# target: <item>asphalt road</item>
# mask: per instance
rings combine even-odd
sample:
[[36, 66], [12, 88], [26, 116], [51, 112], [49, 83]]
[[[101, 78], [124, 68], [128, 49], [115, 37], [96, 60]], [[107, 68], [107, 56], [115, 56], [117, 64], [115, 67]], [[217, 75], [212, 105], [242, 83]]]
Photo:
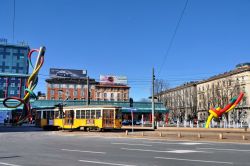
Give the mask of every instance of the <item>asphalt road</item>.
[[0, 132], [0, 165], [13, 166], [100, 166], [104, 165], [117, 166], [192, 166], [225, 166], [229, 165], [244, 166], [249, 166], [250, 144], [215, 143], [207, 142], [187, 142], [169, 141], [146, 139], [125, 138], [105, 137], [97, 137], [82, 135], [66, 134], [62, 134], [55, 132], [46, 132], [35, 129], [19, 129], [20, 131], [16, 128], [14, 132]]

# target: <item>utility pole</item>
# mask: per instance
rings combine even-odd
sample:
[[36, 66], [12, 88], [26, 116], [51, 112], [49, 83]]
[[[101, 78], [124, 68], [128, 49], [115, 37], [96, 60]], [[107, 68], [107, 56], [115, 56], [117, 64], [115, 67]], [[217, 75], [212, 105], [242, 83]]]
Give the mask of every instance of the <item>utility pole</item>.
[[154, 68], [152, 70], [152, 128], [155, 129], [155, 118], [154, 113], [155, 113], [154, 98], [154, 80], [155, 82]]
[[87, 78], [87, 98], [86, 105], [89, 105], [89, 75]]

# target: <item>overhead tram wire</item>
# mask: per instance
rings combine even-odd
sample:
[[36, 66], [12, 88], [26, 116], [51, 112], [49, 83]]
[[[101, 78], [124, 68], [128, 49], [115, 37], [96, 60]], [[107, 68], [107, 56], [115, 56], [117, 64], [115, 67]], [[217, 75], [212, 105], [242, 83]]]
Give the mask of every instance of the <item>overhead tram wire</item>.
[[168, 55], [169, 55], [170, 50], [172, 46], [176, 35], [182, 19], [188, 3], [188, 0], [186, 0], [184, 7], [179, 18], [173, 34], [170, 40], [169, 44], [167, 48], [167, 50], [161, 65], [160, 68], [159, 72], [158, 73], [159, 76], [165, 63]]

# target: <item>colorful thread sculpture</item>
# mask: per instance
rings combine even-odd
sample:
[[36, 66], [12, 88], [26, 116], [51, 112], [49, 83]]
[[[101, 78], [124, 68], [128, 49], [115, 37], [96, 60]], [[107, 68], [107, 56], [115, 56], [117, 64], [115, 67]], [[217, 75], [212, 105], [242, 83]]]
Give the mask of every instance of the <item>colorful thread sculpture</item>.
[[[42, 66], [44, 62], [45, 47], [40, 47], [40, 49], [33, 49], [28, 53], [28, 57], [29, 63], [33, 69], [33, 70], [26, 82], [25, 88], [25, 94], [23, 98], [22, 99], [17, 97], [9, 97], [4, 99], [3, 104], [5, 107], [10, 108], [16, 108], [22, 105], [23, 105], [23, 110], [18, 120], [18, 123], [22, 123], [27, 118], [31, 116], [30, 100], [30, 96], [36, 97], [35, 93], [33, 91], [35, 88], [38, 82], [38, 75], [39, 71]], [[38, 56], [37, 57], [35, 66], [33, 66], [31, 59], [31, 57], [34, 52], [38, 52]], [[18, 104], [14, 105], [7, 104], [7, 100], [8, 101], [11, 100], [18, 101]]]
[[219, 107], [218, 107], [215, 109], [210, 109], [209, 112], [210, 114], [206, 122], [206, 124], [205, 128], [209, 128], [210, 123], [211, 121], [214, 117], [217, 118], [221, 117], [224, 113], [227, 113], [236, 107], [237, 105], [242, 99], [244, 95], [245, 94], [241, 92], [239, 96], [238, 97], [238, 98], [235, 97], [231, 99], [229, 104], [227, 105], [222, 109]]

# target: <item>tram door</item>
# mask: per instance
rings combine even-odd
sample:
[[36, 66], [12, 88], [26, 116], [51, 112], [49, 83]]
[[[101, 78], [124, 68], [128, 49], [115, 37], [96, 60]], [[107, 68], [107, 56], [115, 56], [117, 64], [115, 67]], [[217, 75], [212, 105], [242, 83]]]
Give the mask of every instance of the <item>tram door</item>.
[[74, 121], [74, 110], [66, 110], [65, 112], [65, 116], [64, 125], [73, 125]]
[[103, 112], [103, 127], [112, 127], [113, 129], [114, 125], [114, 110], [110, 109], [104, 109]]

